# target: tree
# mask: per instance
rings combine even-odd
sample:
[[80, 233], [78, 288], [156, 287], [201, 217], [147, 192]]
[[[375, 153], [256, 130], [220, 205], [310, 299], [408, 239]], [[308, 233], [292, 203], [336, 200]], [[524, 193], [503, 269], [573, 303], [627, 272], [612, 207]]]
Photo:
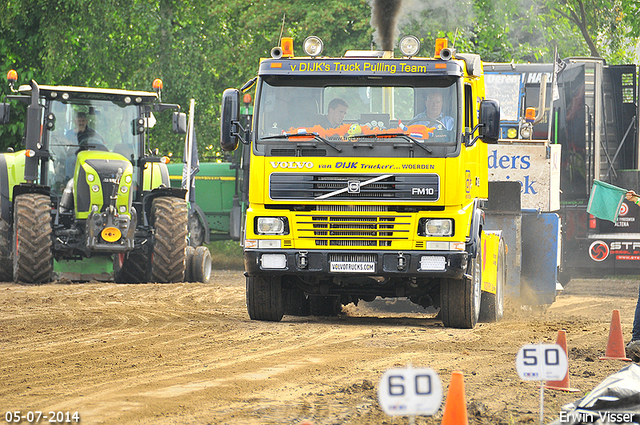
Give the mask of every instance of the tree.
[[436, 37], [446, 36], [456, 44], [457, 49], [479, 53], [485, 60], [507, 62], [512, 60], [536, 62], [553, 60], [552, 56], [555, 46], [562, 57], [591, 55], [606, 58], [608, 63], [632, 63], [636, 44], [640, 35], [640, 22], [636, 18], [640, 12], [640, 2], [636, 0], [525, 0], [454, 0], [446, 4], [427, 3], [421, 9], [415, 10], [404, 22], [402, 33], [412, 33], [422, 39], [425, 45], [432, 46]]
[[637, 20], [640, 4], [637, 0], [546, 0], [541, 8], [542, 14], [542, 21], [550, 24], [559, 20], [561, 25], [570, 25], [582, 38], [582, 46], [586, 45], [589, 56], [603, 57], [610, 63], [626, 63], [633, 62], [635, 47], [640, 30], [640, 25]]
[[[165, 81], [164, 101], [188, 106], [190, 97], [196, 100], [196, 121], [200, 151], [217, 142], [219, 135], [218, 122], [221, 94], [226, 87], [239, 86], [255, 75], [260, 57], [268, 57], [272, 47], [276, 46], [283, 28], [282, 23], [285, 16], [284, 35], [293, 36], [298, 50], [307, 35], [315, 34], [324, 38], [328, 54], [342, 54], [346, 45], [368, 48], [371, 43], [371, 30], [368, 24], [369, 7], [366, 0], [356, 0], [319, 2], [308, 0], [291, 4], [282, 0], [268, 0], [261, 2], [231, 0], [223, 2], [172, 0], [132, 0], [128, 2], [109, 0], [98, 2], [87, 0], [9, 0], [0, 10], [0, 51], [5, 69], [17, 68], [22, 83], [34, 78], [42, 83], [149, 90], [152, 79], [159, 77]], [[183, 141], [170, 132], [167, 120], [160, 120], [152, 132], [152, 142], [162, 153], [179, 152]], [[18, 147], [22, 134], [22, 127], [0, 127], [0, 148]]]
[[[196, 100], [196, 122], [200, 152], [211, 145], [218, 149], [220, 98], [225, 88], [239, 86], [256, 75], [260, 57], [267, 57], [282, 35], [293, 37], [295, 50], [300, 55], [303, 40], [310, 35], [320, 36], [326, 45], [324, 54], [340, 56], [349, 49], [369, 49], [373, 47], [370, 0], [301, 0], [294, 2], [282, 0], [227, 0], [220, 2], [205, 0], [102, 0], [6, 0], [0, 7], [0, 72], [17, 69], [22, 85], [33, 78], [42, 83], [149, 90], [152, 80], [157, 77], [164, 79], [163, 101], [187, 106], [191, 97]], [[430, 56], [436, 37], [447, 36], [457, 50], [478, 53], [488, 61], [551, 61], [555, 45], [563, 57], [593, 54], [590, 43], [611, 63], [628, 62], [640, 32], [640, 21], [634, 19], [640, 11], [639, 0], [452, 0], [442, 5], [418, 0], [404, 0], [399, 33], [417, 35], [424, 45], [421, 54]], [[163, 154], [181, 152], [183, 140], [170, 132], [168, 120], [160, 118], [150, 140]], [[10, 125], [0, 127], [0, 150], [10, 146], [19, 147], [23, 132], [20, 116], [15, 116]], [[4, 83], [1, 91], [9, 93]]]

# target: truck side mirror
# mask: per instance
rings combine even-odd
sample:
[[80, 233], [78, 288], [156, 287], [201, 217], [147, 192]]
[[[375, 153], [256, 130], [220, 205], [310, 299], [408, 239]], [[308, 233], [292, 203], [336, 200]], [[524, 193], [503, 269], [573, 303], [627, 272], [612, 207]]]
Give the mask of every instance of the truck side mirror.
[[480, 107], [480, 124], [481, 122], [480, 130], [481, 138], [485, 143], [496, 144], [498, 141], [500, 133], [500, 109], [499, 102], [494, 100], [483, 100]]
[[10, 104], [6, 103], [0, 103], [0, 124], [8, 124], [10, 120]]
[[182, 112], [173, 112], [172, 128], [174, 133], [179, 134], [186, 134], [187, 130], [187, 117], [186, 113]]
[[238, 135], [240, 108], [240, 91], [236, 89], [226, 89], [223, 93], [222, 100], [221, 115], [220, 144], [222, 149], [226, 151], [232, 151], [236, 149], [238, 145]]

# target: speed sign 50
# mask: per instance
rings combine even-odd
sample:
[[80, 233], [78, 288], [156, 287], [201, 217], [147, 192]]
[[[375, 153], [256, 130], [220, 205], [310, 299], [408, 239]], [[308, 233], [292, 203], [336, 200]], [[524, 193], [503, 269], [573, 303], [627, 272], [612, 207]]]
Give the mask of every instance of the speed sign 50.
[[565, 378], [568, 368], [568, 362], [566, 354], [563, 348], [557, 344], [529, 344], [520, 348], [516, 358], [516, 366], [518, 374], [522, 380], [538, 381], [559, 381]]

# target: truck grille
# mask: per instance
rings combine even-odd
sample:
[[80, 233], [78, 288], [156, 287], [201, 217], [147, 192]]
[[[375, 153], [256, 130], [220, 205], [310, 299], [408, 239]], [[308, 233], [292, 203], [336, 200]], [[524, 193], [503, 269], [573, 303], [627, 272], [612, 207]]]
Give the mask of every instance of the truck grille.
[[294, 173], [272, 173], [270, 177], [269, 191], [271, 200], [299, 200], [303, 201], [320, 200], [334, 200], [385, 201], [394, 202], [398, 201], [433, 202], [439, 200], [439, 176], [435, 174], [319, 174]]
[[329, 254], [329, 261], [332, 262], [377, 262], [377, 254]]
[[361, 216], [345, 215], [329, 215], [321, 213], [298, 213], [295, 218], [296, 233], [303, 239], [313, 239], [316, 247], [392, 247], [394, 241], [409, 239], [411, 224], [410, 215]]

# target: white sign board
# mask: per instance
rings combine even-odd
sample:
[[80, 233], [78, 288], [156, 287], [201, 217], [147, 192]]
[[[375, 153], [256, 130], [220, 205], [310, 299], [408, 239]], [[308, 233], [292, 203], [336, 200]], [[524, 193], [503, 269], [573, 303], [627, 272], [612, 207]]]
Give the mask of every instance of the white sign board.
[[405, 369], [388, 369], [381, 378], [378, 389], [378, 400], [383, 411], [388, 415], [433, 415], [438, 411], [443, 397], [442, 385], [437, 373], [430, 368], [420, 368], [414, 369], [410, 367]]
[[564, 379], [568, 370], [568, 362], [566, 354], [563, 348], [557, 344], [529, 344], [520, 348], [516, 358], [516, 367], [518, 374], [522, 380], [533, 381], [560, 381]]
[[524, 145], [523, 144], [503, 144], [489, 145], [488, 152], [489, 181], [517, 181], [521, 183], [522, 208], [537, 209], [543, 212], [557, 211], [560, 207], [560, 178], [561, 156], [561, 145], [552, 145], [548, 147], [544, 144], [532, 145]]

